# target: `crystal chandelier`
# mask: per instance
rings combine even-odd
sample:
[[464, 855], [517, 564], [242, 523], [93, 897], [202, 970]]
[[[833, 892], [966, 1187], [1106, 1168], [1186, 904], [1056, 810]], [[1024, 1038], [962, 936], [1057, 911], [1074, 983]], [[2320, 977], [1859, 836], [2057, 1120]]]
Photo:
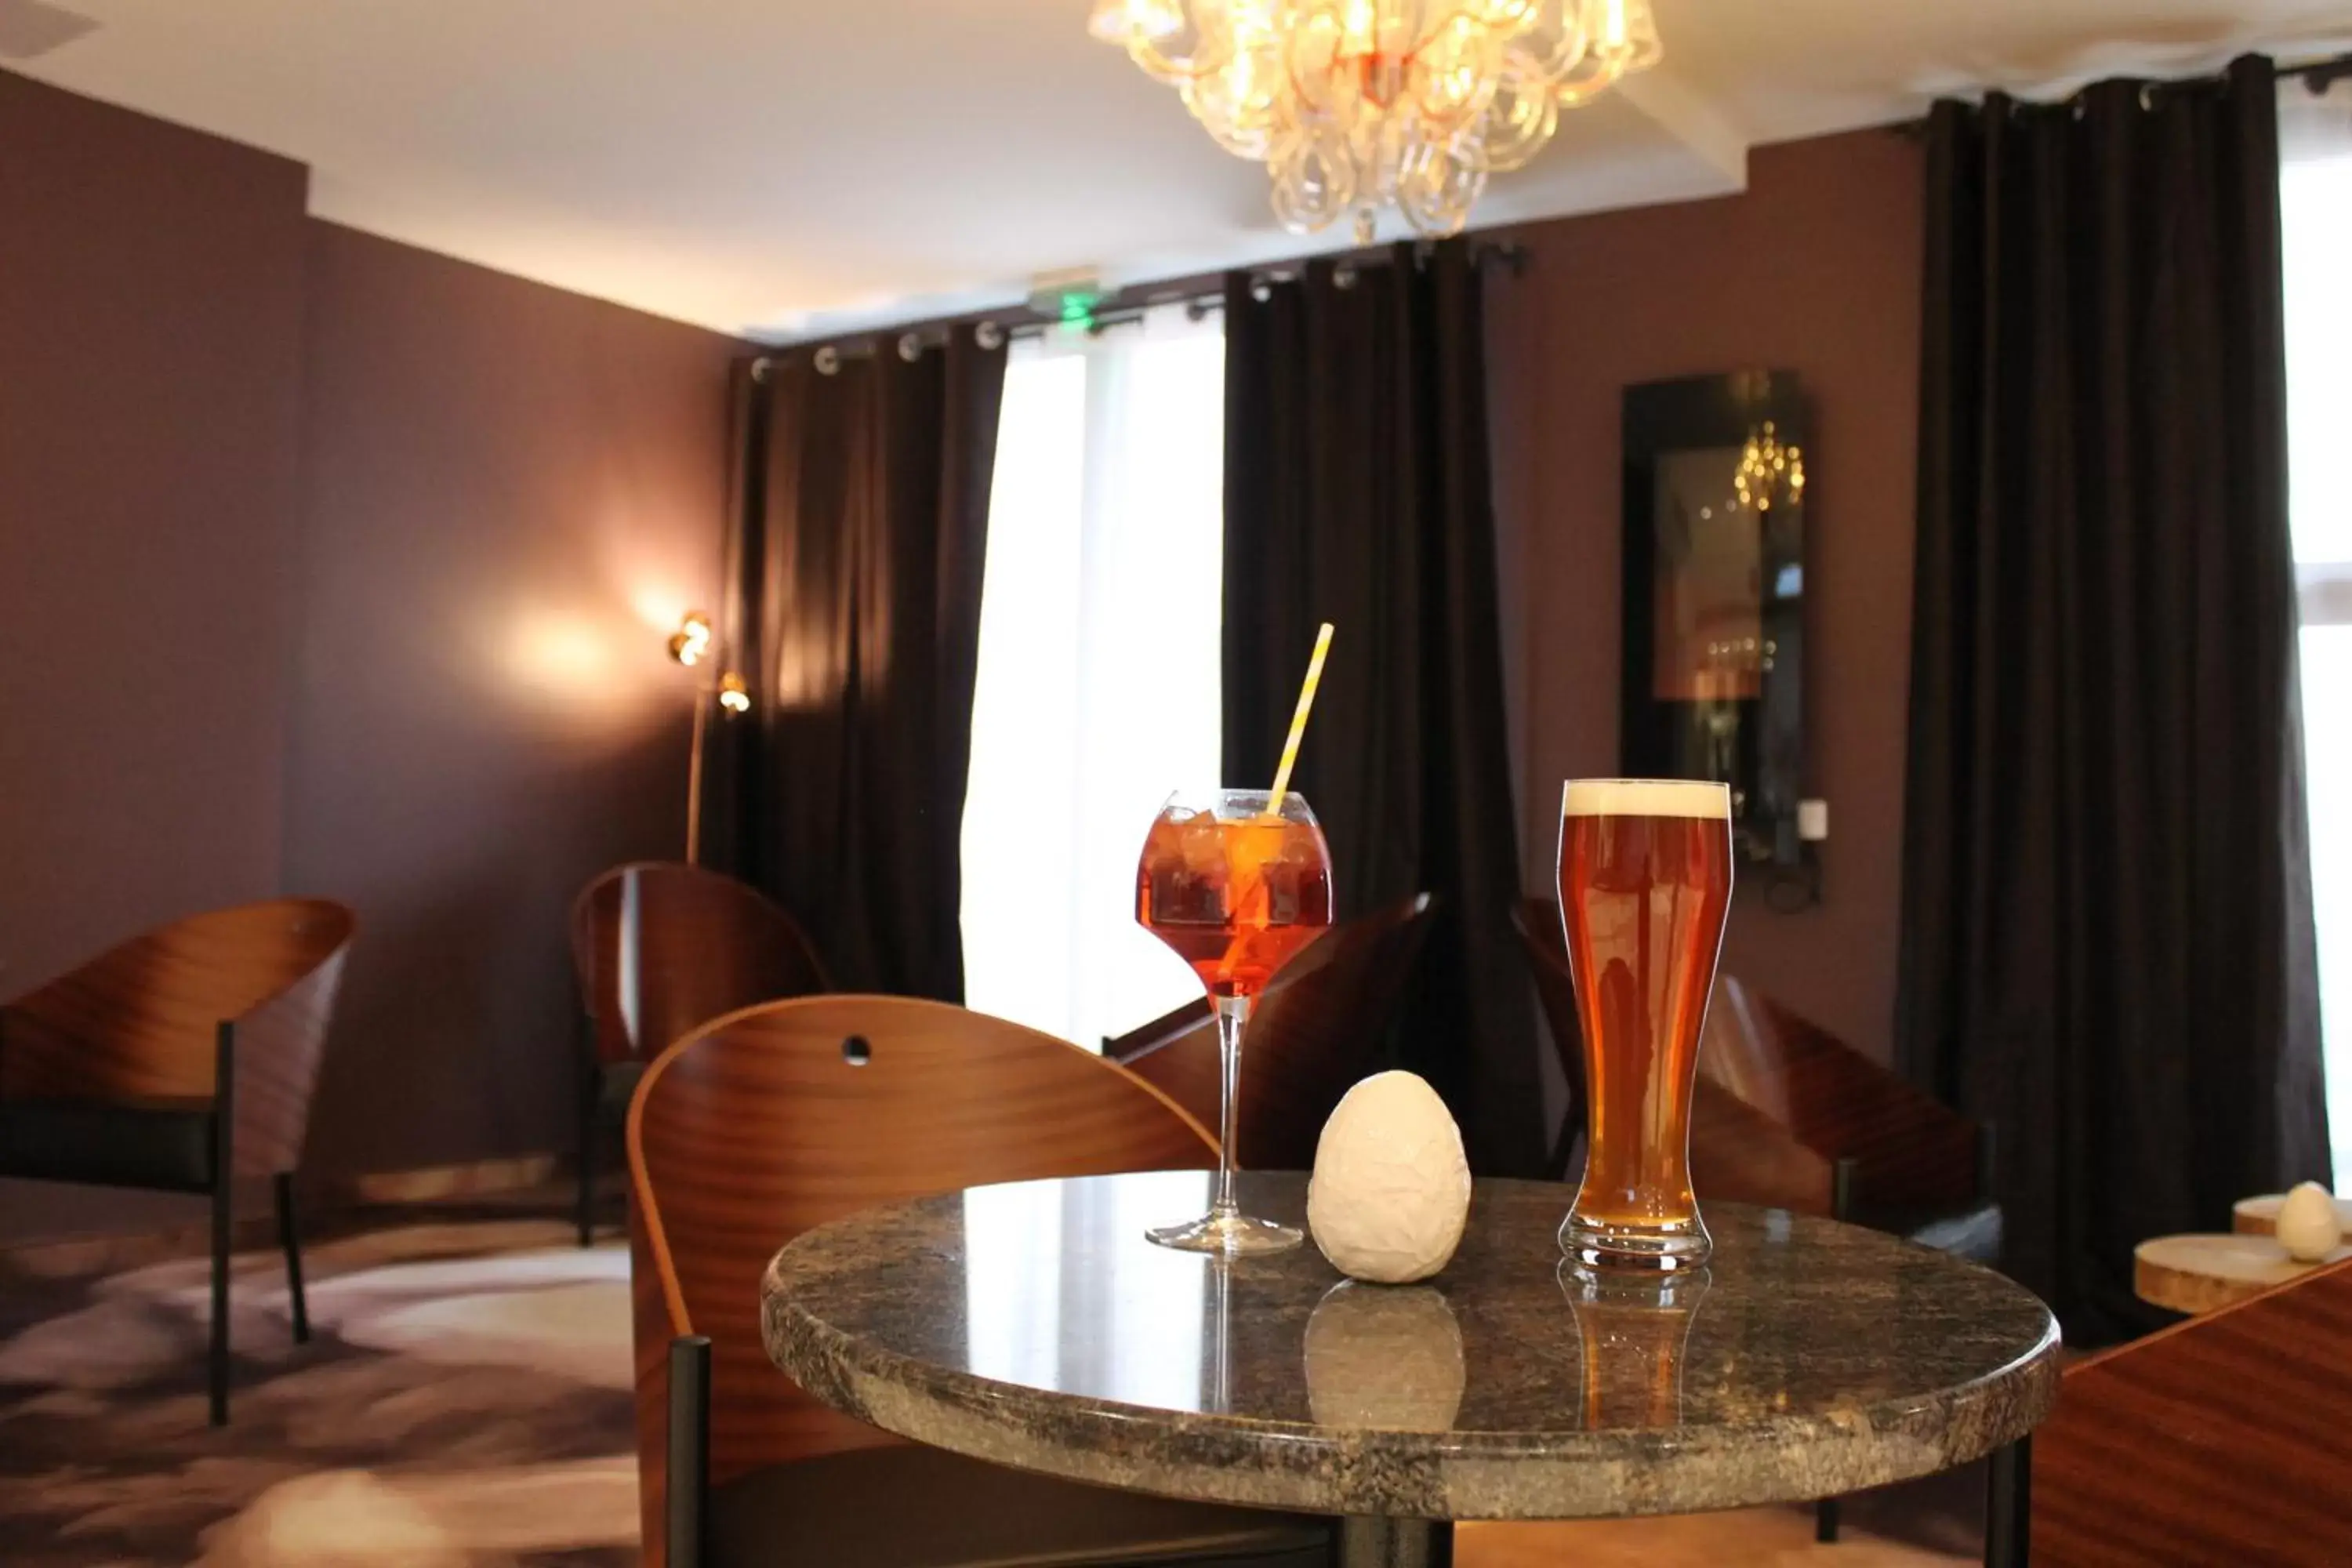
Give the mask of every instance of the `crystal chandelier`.
[[1378, 208], [1393, 205], [1420, 234], [1437, 237], [1460, 232], [1491, 174], [1524, 166], [1554, 135], [1560, 108], [1587, 102], [1626, 75], [1655, 65], [1663, 55], [1649, 0], [1096, 0], [1089, 26], [1096, 37], [1122, 46], [1150, 76], [1176, 87], [1191, 111], [1226, 151], [1269, 165], [1276, 215], [1293, 232], [1316, 232], [1353, 208], [1358, 240], [1370, 244]]
[[1749, 433], [1734, 479], [1739, 505], [1761, 512], [1770, 510], [1777, 500], [1784, 497], [1790, 505], [1801, 504], [1806, 480], [1801, 447], [1792, 443], [1785, 446], [1778, 439], [1776, 422], [1768, 420]]

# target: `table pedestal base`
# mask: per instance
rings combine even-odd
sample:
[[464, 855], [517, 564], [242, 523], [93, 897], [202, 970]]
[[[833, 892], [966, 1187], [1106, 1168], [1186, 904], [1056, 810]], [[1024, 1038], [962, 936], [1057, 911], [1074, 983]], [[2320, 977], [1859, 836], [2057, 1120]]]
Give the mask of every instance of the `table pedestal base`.
[[1452, 1568], [1454, 1528], [1450, 1521], [1377, 1517], [1352, 1517], [1341, 1520], [1338, 1568]]

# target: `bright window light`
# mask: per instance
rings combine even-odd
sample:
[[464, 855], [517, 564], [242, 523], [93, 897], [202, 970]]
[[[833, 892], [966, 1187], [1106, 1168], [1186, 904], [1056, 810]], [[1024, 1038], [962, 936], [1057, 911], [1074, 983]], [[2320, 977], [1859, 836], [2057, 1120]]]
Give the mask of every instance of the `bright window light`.
[[2318, 941], [2324, 1045], [2335, 1171], [2338, 1193], [2352, 1194], [2352, 819], [2343, 807], [2352, 797], [2352, 493], [2342, 467], [2352, 416], [2352, 289], [2346, 289], [2346, 258], [2352, 256], [2352, 120], [2341, 85], [2322, 101], [2290, 85], [2283, 86], [2282, 187], [2291, 457], [2290, 500], [2303, 619], [2300, 645], [2310, 844]]
[[1217, 322], [1192, 323], [1180, 308], [1101, 334], [1017, 342], [1008, 368], [992, 500], [968, 795], [962, 827], [962, 923], [968, 1005], [1093, 1047], [1202, 994], [1190, 970], [1134, 922], [1135, 866], [1150, 822], [1171, 791], [1217, 784], [1221, 747], [1223, 337]]

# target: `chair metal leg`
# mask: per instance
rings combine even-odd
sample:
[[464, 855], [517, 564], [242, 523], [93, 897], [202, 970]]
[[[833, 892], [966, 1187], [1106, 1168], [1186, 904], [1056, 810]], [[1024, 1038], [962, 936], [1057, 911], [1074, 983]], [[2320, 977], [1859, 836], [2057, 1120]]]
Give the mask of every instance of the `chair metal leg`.
[[2031, 1437], [2023, 1437], [1994, 1453], [1990, 1458], [1984, 1562], [1987, 1568], [2028, 1568], [2031, 1533]]
[[579, 1032], [581, 1078], [577, 1152], [576, 1224], [579, 1246], [585, 1249], [593, 1244], [596, 1152], [601, 1069], [593, 1054], [593, 1026], [583, 1012]]
[[211, 1198], [211, 1311], [208, 1369], [209, 1420], [214, 1426], [224, 1426], [227, 1422], [229, 1372], [229, 1269], [232, 1222], [234, 1099], [234, 1025], [225, 1020], [217, 1025], [215, 1104], [214, 1166]]
[[292, 1176], [291, 1173], [278, 1173], [275, 1178], [275, 1197], [281, 1247], [285, 1260], [294, 1342], [299, 1344], [310, 1342], [310, 1330], [299, 1240]]
[[665, 1510], [665, 1558], [667, 1568], [701, 1568], [709, 1486], [708, 1448], [712, 1342], [704, 1335], [682, 1335], [670, 1343]]

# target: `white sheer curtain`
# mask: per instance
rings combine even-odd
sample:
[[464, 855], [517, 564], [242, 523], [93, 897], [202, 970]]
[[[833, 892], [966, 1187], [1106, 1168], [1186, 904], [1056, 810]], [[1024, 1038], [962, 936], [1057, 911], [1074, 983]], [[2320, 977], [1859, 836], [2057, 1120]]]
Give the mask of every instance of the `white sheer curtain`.
[[1177, 308], [1098, 335], [1019, 342], [1008, 369], [992, 493], [974, 711], [971, 782], [962, 827], [962, 924], [968, 1005], [1094, 1047], [1202, 994], [1188, 968], [1133, 922], [1135, 862], [1151, 817], [1171, 790], [1217, 784], [1221, 744], [1223, 336], [1217, 321], [1192, 322]]
[[2352, 83], [2340, 82], [2322, 96], [2289, 81], [2281, 85], [2285, 323], [2288, 351], [2291, 512], [2303, 618], [2300, 646], [2310, 824], [2330, 1125], [2337, 1190], [2352, 1195], [2352, 481], [2345, 468], [2352, 440]]

